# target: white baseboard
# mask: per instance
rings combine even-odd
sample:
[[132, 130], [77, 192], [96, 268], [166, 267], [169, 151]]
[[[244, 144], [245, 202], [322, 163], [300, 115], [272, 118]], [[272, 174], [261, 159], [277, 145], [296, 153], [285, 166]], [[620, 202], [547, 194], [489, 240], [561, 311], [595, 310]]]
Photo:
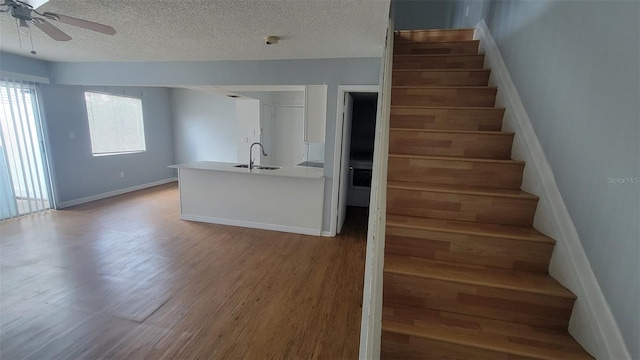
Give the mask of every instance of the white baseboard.
[[181, 214], [180, 219], [185, 220], [217, 224], [253, 228], [285, 232], [302, 234], [306, 235], [321, 236], [321, 230], [280, 225], [244, 221], [238, 220], [217, 218], [195, 215]]
[[139, 185], [127, 188], [121, 189], [99, 194], [76, 199], [67, 201], [61, 202], [58, 207], [60, 209], [78, 205], [85, 203], [103, 199], [127, 193], [172, 182], [176, 182], [178, 179], [176, 176], [171, 178], [165, 179], [149, 183]]
[[334, 237], [330, 231], [322, 231], [321, 234], [321, 236], [326, 237]]
[[630, 355], [616, 321], [597, 281], [580, 241], [578, 233], [562, 198], [546, 156], [497, 46], [485, 22], [481, 20], [476, 27], [474, 39], [480, 39], [480, 49], [485, 55], [485, 68], [491, 68], [490, 84], [499, 88], [496, 106], [506, 107], [503, 130], [515, 132], [512, 158], [526, 161], [522, 189], [540, 196], [534, 224], [535, 228], [557, 241], [550, 265], [550, 274], [578, 297], [574, 307], [568, 331], [586, 350], [598, 359], [631, 359]]

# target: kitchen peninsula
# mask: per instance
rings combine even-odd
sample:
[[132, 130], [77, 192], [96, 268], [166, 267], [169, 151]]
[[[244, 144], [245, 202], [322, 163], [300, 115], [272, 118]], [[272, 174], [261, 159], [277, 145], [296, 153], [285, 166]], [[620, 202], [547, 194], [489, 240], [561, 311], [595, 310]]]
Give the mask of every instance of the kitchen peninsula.
[[275, 169], [263, 169], [255, 168], [250, 170], [242, 165], [234, 163], [202, 161], [169, 166], [178, 169], [181, 209], [181, 219], [195, 221], [314, 235], [321, 235], [324, 190], [323, 168], [305, 167], [279, 167]]

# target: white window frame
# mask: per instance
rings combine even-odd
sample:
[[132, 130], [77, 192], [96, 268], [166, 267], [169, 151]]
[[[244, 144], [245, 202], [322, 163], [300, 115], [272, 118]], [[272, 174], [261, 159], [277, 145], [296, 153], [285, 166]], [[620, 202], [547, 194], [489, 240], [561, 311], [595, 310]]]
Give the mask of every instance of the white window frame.
[[[129, 154], [142, 153], [146, 152], [147, 143], [146, 143], [144, 113], [144, 106], [142, 98], [140, 97], [96, 91], [84, 91], [84, 98], [87, 111], [87, 119], [90, 133], [91, 151], [93, 157], [98, 157]], [[140, 123], [141, 131], [142, 149], [114, 151], [110, 152], [95, 152], [94, 145], [94, 136], [98, 136], [94, 133], [95, 129], [92, 129], [91, 120], [92, 116], [90, 113], [90, 104], [87, 96], [88, 94], [97, 95], [104, 95], [119, 98], [125, 98], [139, 100], [140, 104]]]

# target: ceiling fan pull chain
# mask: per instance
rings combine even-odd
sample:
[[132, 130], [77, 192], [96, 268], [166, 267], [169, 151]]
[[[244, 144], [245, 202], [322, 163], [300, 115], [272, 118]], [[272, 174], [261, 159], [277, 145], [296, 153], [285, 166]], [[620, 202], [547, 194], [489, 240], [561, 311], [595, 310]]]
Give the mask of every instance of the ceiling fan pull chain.
[[19, 23], [19, 21], [16, 17], [16, 26], [18, 38], [20, 49], [22, 49], [21, 35]]
[[29, 32], [29, 36], [31, 45], [31, 52], [29, 52], [33, 55], [36, 55], [36, 51], [34, 49], [32, 34], [33, 33]]

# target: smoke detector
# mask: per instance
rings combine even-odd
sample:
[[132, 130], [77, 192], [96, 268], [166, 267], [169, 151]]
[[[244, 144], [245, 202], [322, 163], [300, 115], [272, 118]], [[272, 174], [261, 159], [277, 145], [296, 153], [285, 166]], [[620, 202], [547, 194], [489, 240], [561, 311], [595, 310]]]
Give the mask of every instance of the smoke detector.
[[279, 37], [275, 36], [268, 36], [264, 37], [265, 44], [268, 45], [277, 44], [279, 40]]

